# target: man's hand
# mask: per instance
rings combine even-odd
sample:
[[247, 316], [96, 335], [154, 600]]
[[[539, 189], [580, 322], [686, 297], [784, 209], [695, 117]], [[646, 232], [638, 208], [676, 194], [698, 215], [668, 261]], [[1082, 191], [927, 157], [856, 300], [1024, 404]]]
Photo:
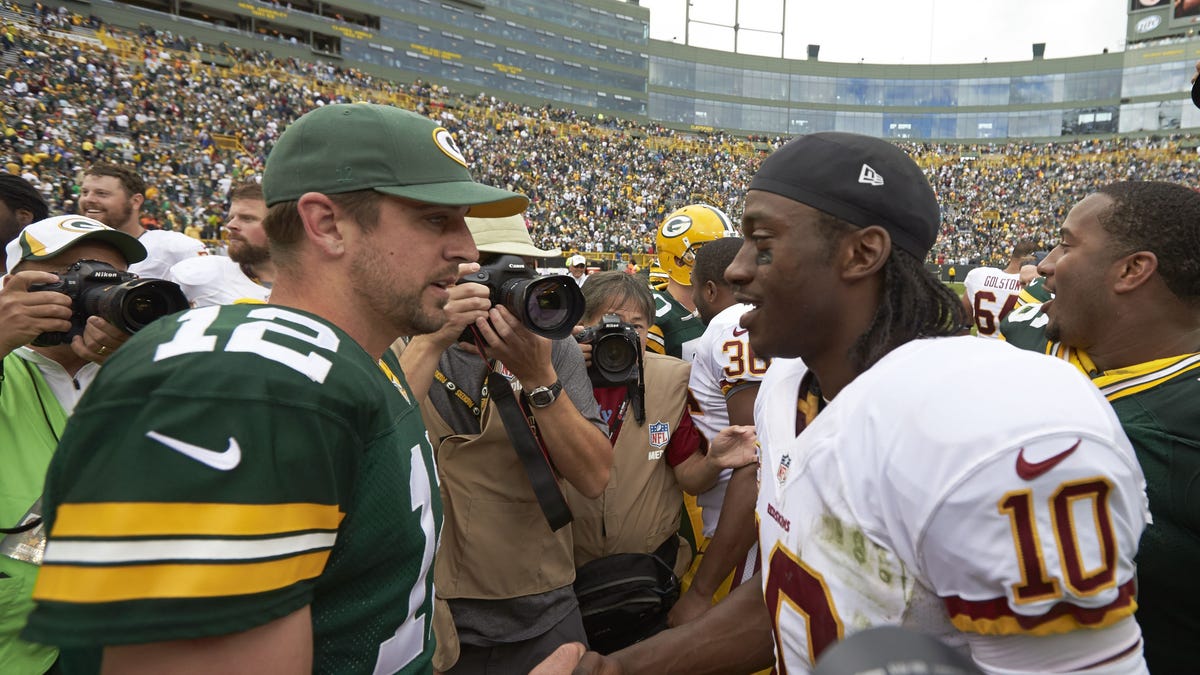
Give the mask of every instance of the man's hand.
[[[453, 344], [466, 327], [472, 325], [481, 317], [486, 317], [491, 305], [488, 286], [476, 283], [460, 283], [448, 288], [449, 299], [445, 307], [447, 320], [443, 327], [430, 336], [443, 350]], [[458, 273], [460, 278], [478, 271], [480, 267], [477, 263], [460, 263]]]
[[578, 642], [570, 642], [562, 645], [530, 671], [528, 675], [567, 675], [572, 672], [586, 651], [586, 647]]
[[[590, 369], [592, 365], [592, 361], [593, 345], [579, 343], [579, 347], [584, 358], [585, 366]], [[588, 327], [581, 325], [577, 325], [572, 330], [572, 336], [576, 336], [583, 331]]]
[[87, 319], [87, 324], [82, 335], [77, 335], [72, 339], [71, 346], [75, 354], [81, 358], [102, 365], [131, 335], [118, 329], [106, 320], [98, 316], [93, 315]]
[[65, 332], [71, 328], [71, 300], [67, 295], [54, 291], [28, 291], [31, 284], [57, 283], [59, 277], [49, 272], [26, 270], [7, 277], [0, 292], [0, 356], [8, 354], [17, 348], [28, 344], [41, 334], [47, 332]]
[[625, 672], [623, 666], [616, 660], [610, 657], [602, 655], [596, 652], [589, 651], [585, 654], [573, 671], [573, 675], [624, 675]]
[[734, 425], [721, 430], [717, 436], [713, 438], [708, 450], [707, 459], [713, 465], [723, 469], [727, 468], [734, 469], [742, 467], [757, 461], [757, 439], [755, 427], [746, 425]]
[[525, 390], [530, 392], [535, 387], [552, 385], [557, 378], [551, 360], [551, 340], [537, 335], [525, 328], [518, 319], [503, 306], [490, 308], [487, 320], [480, 318], [475, 323], [475, 328], [484, 344], [488, 357], [498, 359], [520, 380]]

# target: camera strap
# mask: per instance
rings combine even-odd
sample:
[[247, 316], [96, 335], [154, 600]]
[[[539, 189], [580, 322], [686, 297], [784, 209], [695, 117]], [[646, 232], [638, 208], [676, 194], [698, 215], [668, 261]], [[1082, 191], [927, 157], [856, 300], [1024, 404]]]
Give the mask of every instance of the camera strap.
[[486, 381], [491, 398], [495, 403], [505, 430], [526, 472], [539, 505], [552, 530], [557, 531], [572, 521], [573, 517], [559, 486], [555, 471], [544, 445], [504, 375], [489, 369]]

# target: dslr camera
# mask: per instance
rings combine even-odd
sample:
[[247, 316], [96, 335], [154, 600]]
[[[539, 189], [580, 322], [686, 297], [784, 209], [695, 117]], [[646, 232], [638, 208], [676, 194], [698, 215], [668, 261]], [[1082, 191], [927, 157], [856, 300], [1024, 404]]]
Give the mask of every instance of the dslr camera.
[[[533, 333], [552, 339], [560, 339], [568, 336], [584, 313], [585, 301], [575, 281], [569, 275], [555, 275], [539, 276], [534, 268], [527, 265], [522, 257], [502, 254], [473, 274], [461, 278], [458, 283], [478, 283], [489, 287], [492, 306], [503, 306]], [[474, 342], [473, 331], [468, 327], [460, 338], [461, 341]]]
[[623, 322], [617, 314], [606, 314], [595, 325], [588, 327], [575, 336], [578, 343], [593, 345], [589, 376], [594, 386], [614, 386], [635, 382], [639, 379], [642, 359], [642, 345], [637, 329], [631, 324]]
[[158, 318], [189, 308], [189, 303], [178, 285], [169, 281], [154, 279], [140, 279], [136, 274], [120, 271], [108, 264], [97, 260], [78, 260], [55, 283], [30, 285], [29, 291], [54, 291], [70, 296], [72, 309], [71, 328], [65, 332], [45, 332], [34, 339], [32, 345], [53, 346], [70, 342], [74, 336], [82, 334], [89, 316], [98, 315], [125, 333], [134, 333]]

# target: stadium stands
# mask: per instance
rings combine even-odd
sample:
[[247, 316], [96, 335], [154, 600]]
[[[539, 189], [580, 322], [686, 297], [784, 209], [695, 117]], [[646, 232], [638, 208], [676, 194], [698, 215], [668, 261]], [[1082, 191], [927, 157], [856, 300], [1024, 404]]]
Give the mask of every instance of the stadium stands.
[[[73, 211], [81, 167], [101, 159], [136, 165], [153, 188], [143, 209], [157, 226], [178, 230], [200, 223], [206, 238], [217, 239], [228, 184], [260, 172], [272, 144], [287, 123], [312, 107], [334, 102], [369, 100], [409, 107], [435, 118], [456, 135], [479, 180], [529, 194], [532, 203], [528, 213], [536, 239], [544, 246], [586, 252], [599, 259], [651, 253], [657, 221], [677, 206], [699, 200], [711, 201], [736, 217], [746, 183], [761, 156], [785, 138], [737, 138], [719, 131], [688, 136], [670, 129], [553, 107], [522, 106], [483, 96], [466, 96], [429, 82], [394, 83], [352, 68], [203, 43], [147, 26], [125, 31], [65, 10], [33, 9], [9, 2], [0, 12], [0, 88], [5, 93], [0, 108], [0, 165], [40, 186], [55, 212]], [[1015, 238], [1032, 238], [1049, 248], [1068, 206], [1103, 183], [1124, 178], [1196, 183], [1195, 148], [1178, 137], [1101, 139], [1047, 144], [1017, 143], [978, 145], [910, 144], [905, 147], [927, 171], [943, 205], [944, 232], [929, 262], [964, 265], [1002, 262]]]

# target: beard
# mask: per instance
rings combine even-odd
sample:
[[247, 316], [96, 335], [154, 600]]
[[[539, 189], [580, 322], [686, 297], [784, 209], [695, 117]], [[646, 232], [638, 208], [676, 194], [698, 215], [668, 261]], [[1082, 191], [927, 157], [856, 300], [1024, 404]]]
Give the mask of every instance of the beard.
[[[432, 333], [440, 329], [446, 322], [444, 303], [439, 305], [435, 311], [429, 312], [422, 307], [423, 297], [427, 284], [415, 289], [398, 288], [394, 279], [390, 279], [383, 273], [391, 264], [375, 249], [368, 246], [361, 249], [351, 267], [350, 275], [353, 287], [365, 300], [372, 313], [389, 326], [396, 333], [395, 337]], [[452, 276], [452, 273], [438, 276]]]
[[131, 201], [123, 204], [114, 211], [105, 210], [97, 220], [114, 229], [119, 229], [130, 219], [133, 209]]
[[239, 264], [251, 266], [269, 261], [270, 259], [270, 251], [269, 246], [255, 246], [243, 240], [232, 240], [228, 247], [228, 254], [230, 259]]

